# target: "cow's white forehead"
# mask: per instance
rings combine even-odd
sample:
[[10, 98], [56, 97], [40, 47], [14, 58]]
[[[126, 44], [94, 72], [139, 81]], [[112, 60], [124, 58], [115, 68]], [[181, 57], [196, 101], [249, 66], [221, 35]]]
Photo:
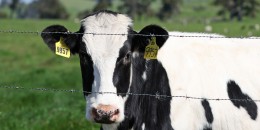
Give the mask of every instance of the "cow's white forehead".
[[[85, 29], [85, 33], [108, 34], [127, 34], [128, 32], [129, 27], [132, 26], [132, 20], [128, 17], [122, 14], [112, 14], [110, 13], [102, 12], [95, 15], [90, 16], [81, 21], [82, 25]], [[118, 54], [119, 49], [123, 46], [123, 44], [127, 39], [127, 35], [94, 35], [84, 34], [83, 36], [83, 40], [85, 43], [87, 48], [87, 52], [92, 56], [92, 60], [95, 60], [95, 56], [98, 59], [104, 57], [113, 57]]]

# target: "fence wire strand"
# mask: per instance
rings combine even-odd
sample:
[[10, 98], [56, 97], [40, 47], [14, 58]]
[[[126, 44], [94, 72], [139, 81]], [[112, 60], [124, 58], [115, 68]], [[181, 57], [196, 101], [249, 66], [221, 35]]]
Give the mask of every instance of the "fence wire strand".
[[214, 35], [210, 35], [206, 33], [202, 33], [199, 35], [177, 35], [173, 34], [165, 35], [158, 35], [150, 34], [152, 35], [146, 34], [135, 34], [117, 33], [84, 33], [80, 33], [74, 32], [76, 33], [70, 32], [46, 32], [32, 31], [14, 30], [0, 30], [0, 34], [32, 34], [36, 35], [47, 34], [58, 34], [75, 35], [91, 35], [95, 36], [96, 35], [106, 35], [110, 36], [114, 35], [129, 36], [129, 35], [136, 36], [151, 36], [168, 37], [178, 37], [199, 38], [207, 38], [214, 39], [212, 38], [221, 39], [231, 39], [229, 38], [238, 39], [260, 39], [260, 37], [242, 37], [244, 36], [236, 37], [230, 37]]
[[[63, 89], [43, 88], [29, 88], [17, 86], [0, 86], [0, 88], [4, 89], [21, 90], [30, 91], [49, 92], [57, 92], [72, 93], [76, 93], [95, 94], [110, 94], [123, 95], [140, 96], [144, 96], [155, 97], [156, 99], [173, 98], [180, 98], [189, 99], [202, 100], [204, 99], [216, 101], [244, 101], [248, 102], [252, 101], [256, 102], [260, 102], [260, 98], [259, 100], [247, 99], [237, 99], [217, 98], [210, 98], [198, 97], [186, 96], [188, 95], [182, 96], [176, 96], [164, 95], [160, 95], [157, 91], [156, 94], [147, 94], [129, 93], [125, 93], [105, 92], [90, 92], [72, 89]], [[207, 38], [214, 39], [212, 38], [223, 39], [227, 39], [231, 38], [240, 39], [260, 39], [260, 37], [229, 37], [205, 34], [204, 36], [202, 32], [201, 35], [176, 35], [172, 34], [166, 35], [158, 35], [138, 34], [123, 34], [125, 33], [119, 34], [99, 33], [82, 33], [62, 32], [47, 32], [31, 31], [13, 30], [9, 29], [11, 30], [0, 30], [0, 34], [31, 34], [35, 35], [48, 34], [57, 34], [76, 35], [94, 35], [92, 36], [99, 35], [116, 35], [127, 36], [131, 35], [140, 36], [149, 36], [172, 37], [186, 37], [190, 38], [194, 37], [199, 38]]]
[[53, 93], [60, 92], [73, 94], [71, 93], [78, 93], [95, 94], [102, 94], [100, 95], [107, 94], [123, 95], [134, 96], [144, 96], [153, 97], [159, 100], [162, 100], [166, 98], [180, 98], [185, 99], [202, 100], [207, 99], [205, 100], [218, 101], [235, 101], [250, 102], [254, 101], [255, 102], [260, 102], [260, 100], [250, 99], [237, 99], [219, 98], [208, 98], [200, 97], [186, 96], [188, 95], [182, 96], [183, 95], [179, 96], [161, 95], [157, 92], [155, 93], [157, 94], [148, 94], [130, 93], [125, 93], [107, 92], [90, 92], [78, 90], [72, 89], [62, 89], [44, 88], [28, 88], [17, 86], [0, 86], [0, 88], [5, 89], [20, 90], [31, 91], [48, 92], [55, 92]]

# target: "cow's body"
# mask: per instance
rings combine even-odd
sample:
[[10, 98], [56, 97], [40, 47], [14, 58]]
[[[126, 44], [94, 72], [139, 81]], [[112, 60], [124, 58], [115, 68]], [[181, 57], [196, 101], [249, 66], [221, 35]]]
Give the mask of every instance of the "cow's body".
[[[82, 21], [82, 25], [79, 32], [86, 34], [75, 35], [53, 34], [43, 34], [42, 37], [52, 50], [53, 44], [61, 37], [65, 38], [64, 42], [70, 47], [72, 51], [79, 54], [80, 58], [83, 82], [83, 90], [89, 92], [94, 92], [90, 94], [85, 93], [87, 101], [87, 119], [101, 123], [104, 130], [120, 130], [131, 129], [138, 130], [142, 129], [151, 130], [221, 130], [256, 130], [260, 129], [259, 108], [259, 102], [251, 101], [240, 101], [244, 100], [260, 99], [260, 83], [258, 79], [260, 76], [260, 47], [259, 40], [194, 37], [168, 37], [168, 32], [158, 26], [152, 25], [148, 26], [141, 30], [138, 34], [146, 34], [165, 35], [163, 36], [155, 36], [157, 43], [160, 48], [156, 60], [150, 60], [144, 59], [144, 50], [151, 38], [150, 36], [140, 36], [131, 29], [131, 21], [127, 16], [104, 11], [87, 17]], [[66, 32], [66, 28], [59, 26], [50, 26], [43, 31], [46, 32], [55, 32], [59, 31]], [[196, 36], [204, 35], [222, 37], [218, 35], [183, 33], [173, 32], [169, 35]], [[109, 33], [130, 34], [129, 36], [121, 35], [90, 35], [85, 33]], [[156, 95], [167, 95], [170, 97], [156, 96], [148, 96], [126, 95], [122, 93], [131, 93]], [[194, 97], [197, 99], [187, 98], [179, 98], [170, 96], [181, 96]], [[101, 92], [121, 93], [119, 94], [99, 94], [95, 92]], [[242, 99], [240, 100], [207, 100], [209, 99]]]
[[[216, 99], [228, 99], [233, 98], [240, 99], [244, 99], [243, 94], [247, 95], [252, 99], [260, 99], [260, 83], [258, 79], [260, 76], [260, 46], [259, 41], [246, 39], [221, 39], [199, 38], [186, 38], [170, 37], [159, 51], [158, 54], [158, 60], [162, 65], [165, 68], [169, 81], [172, 96], [185, 96], [205, 98]], [[260, 124], [258, 115], [259, 109], [253, 104], [260, 105], [258, 102], [244, 102], [239, 101], [237, 107], [230, 101], [208, 101], [212, 114], [212, 119], [207, 120], [207, 116], [203, 116], [207, 111], [203, 107], [201, 100], [191, 99], [185, 99], [173, 98], [171, 101], [171, 116], [172, 126], [176, 129], [201, 129], [209, 125], [213, 130], [226, 129], [233, 130], [260, 129]], [[241, 89], [242, 93], [238, 93], [235, 88], [238, 87]], [[235, 83], [239, 86], [234, 87]], [[244, 107], [243, 106], [244, 103], [246, 103]]]
[[[157, 129], [194, 130], [206, 130], [210, 129], [217, 130], [221, 129], [226, 130], [244, 130], [249, 129], [256, 130], [260, 128], [260, 124], [258, 115], [259, 111], [259, 102], [249, 101], [212, 100], [206, 100], [208, 99], [260, 99], [260, 83], [258, 79], [260, 75], [260, 47], [259, 40], [247, 39], [238, 39], [189, 37], [184, 36], [203, 36], [222, 37], [217, 35], [186, 33], [173, 33], [169, 35], [181, 36], [185, 37], [170, 37], [159, 50], [157, 60], [146, 60], [141, 63], [143, 55], [134, 54], [133, 67], [132, 67], [134, 75], [133, 83], [137, 82], [131, 87], [135, 88], [130, 93], [140, 93], [179, 96], [196, 97], [206, 99], [178, 98], [173, 98], [169, 101], [169, 99], [162, 97], [158, 99], [147, 97], [140, 97], [130, 96], [129, 100], [138, 101], [139, 105], [133, 104], [130, 111], [134, 115], [136, 120], [134, 128], [139, 129], [143, 128], [156, 130]], [[140, 64], [135, 66], [135, 62], [139, 62]], [[125, 104], [130, 104], [134, 101], [130, 101]], [[162, 122], [161, 116], [163, 116], [164, 121]], [[142, 107], [139, 111], [138, 106]], [[156, 118], [153, 123], [153, 118]], [[141, 77], [143, 80], [139, 81]]]

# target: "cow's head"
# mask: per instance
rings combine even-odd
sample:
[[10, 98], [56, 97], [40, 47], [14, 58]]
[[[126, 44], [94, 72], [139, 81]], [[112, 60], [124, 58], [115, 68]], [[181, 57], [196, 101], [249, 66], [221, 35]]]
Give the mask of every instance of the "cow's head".
[[[50, 26], [43, 30], [42, 37], [51, 50], [55, 51], [55, 43], [61, 39], [62, 37], [65, 44], [69, 47], [73, 54], [77, 53], [80, 57], [80, 61], [82, 74], [84, 95], [85, 95], [87, 102], [86, 115], [88, 119], [100, 123], [108, 124], [121, 122], [125, 117], [125, 103], [127, 99], [127, 95], [125, 93], [129, 92], [132, 78], [131, 63], [133, 59], [133, 52], [142, 55], [144, 51], [144, 47], [148, 44], [150, 37], [146, 37], [133, 35], [132, 34], [138, 34], [132, 30], [132, 20], [128, 17], [124, 15], [106, 11], [103, 11], [90, 15], [81, 21], [81, 29], [76, 33], [71, 34], [69, 33], [56, 33], [59, 32], [69, 32], [65, 27], [58, 25]], [[140, 33], [145, 34], [165, 34], [166, 31], [157, 26], [152, 25], [144, 28]], [[157, 37], [157, 44], [161, 47], [167, 38], [161, 37]], [[131, 34], [129, 35], [99, 35], [104, 34]]]

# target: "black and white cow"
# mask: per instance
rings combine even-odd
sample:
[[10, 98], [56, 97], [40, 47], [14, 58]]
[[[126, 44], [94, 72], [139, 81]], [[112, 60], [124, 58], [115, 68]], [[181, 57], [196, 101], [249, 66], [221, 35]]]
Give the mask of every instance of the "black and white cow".
[[[132, 30], [132, 20], [125, 15], [107, 11], [101, 11], [86, 17], [81, 22], [81, 27], [77, 34], [56, 33], [69, 31], [64, 27], [59, 25], [50, 26], [43, 30], [42, 37], [51, 50], [55, 50], [55, 43], [62, 37], [65, 43], [70, 49], [73, 54], [79, 54], [83, 83], [83, 90], [92, 94], [84, 93], [87, 101], [86, 114], [87, 119], [102, 124], [102, 129], [107, 130], [143, 129], [150, 130], [232, 130], [259, 130], [260, 126], [259, 111], [258, 107], [260, 103], [251, 99], [260, 99], [260, 41], [247, 39], [217, 39], [189, 37], [168, 37], [168, 32], [159, 26], [153, 25], [146, 26], [138, 33]], [[150, 36], [132, 35], [133, 34], [144, 34], [165, 35], [163, 36], [156, 36], [156, 42], [159, 47], [157, 59], [153, 60], [144, 59], [144, 51], [151, 38]], [[206, 99], [194, 99], [163, 97], [127, 95], [123, 93], [130, 93], [158, 95], [179, 96], [200, 97]], [[130, 34], [128, 35], [91, 35], [87, 33]], [[230, 99], [242, 99], [240, 100], [227, 100], [223, 101], [207, 100], [208, 99]], [[203, 35], [201, 34], [177, 33], [170, 33], [178, 35]], [[100, 94], [95, 92], [111, 92]], [[250, 101], [242, 101], [246, 99]]]

